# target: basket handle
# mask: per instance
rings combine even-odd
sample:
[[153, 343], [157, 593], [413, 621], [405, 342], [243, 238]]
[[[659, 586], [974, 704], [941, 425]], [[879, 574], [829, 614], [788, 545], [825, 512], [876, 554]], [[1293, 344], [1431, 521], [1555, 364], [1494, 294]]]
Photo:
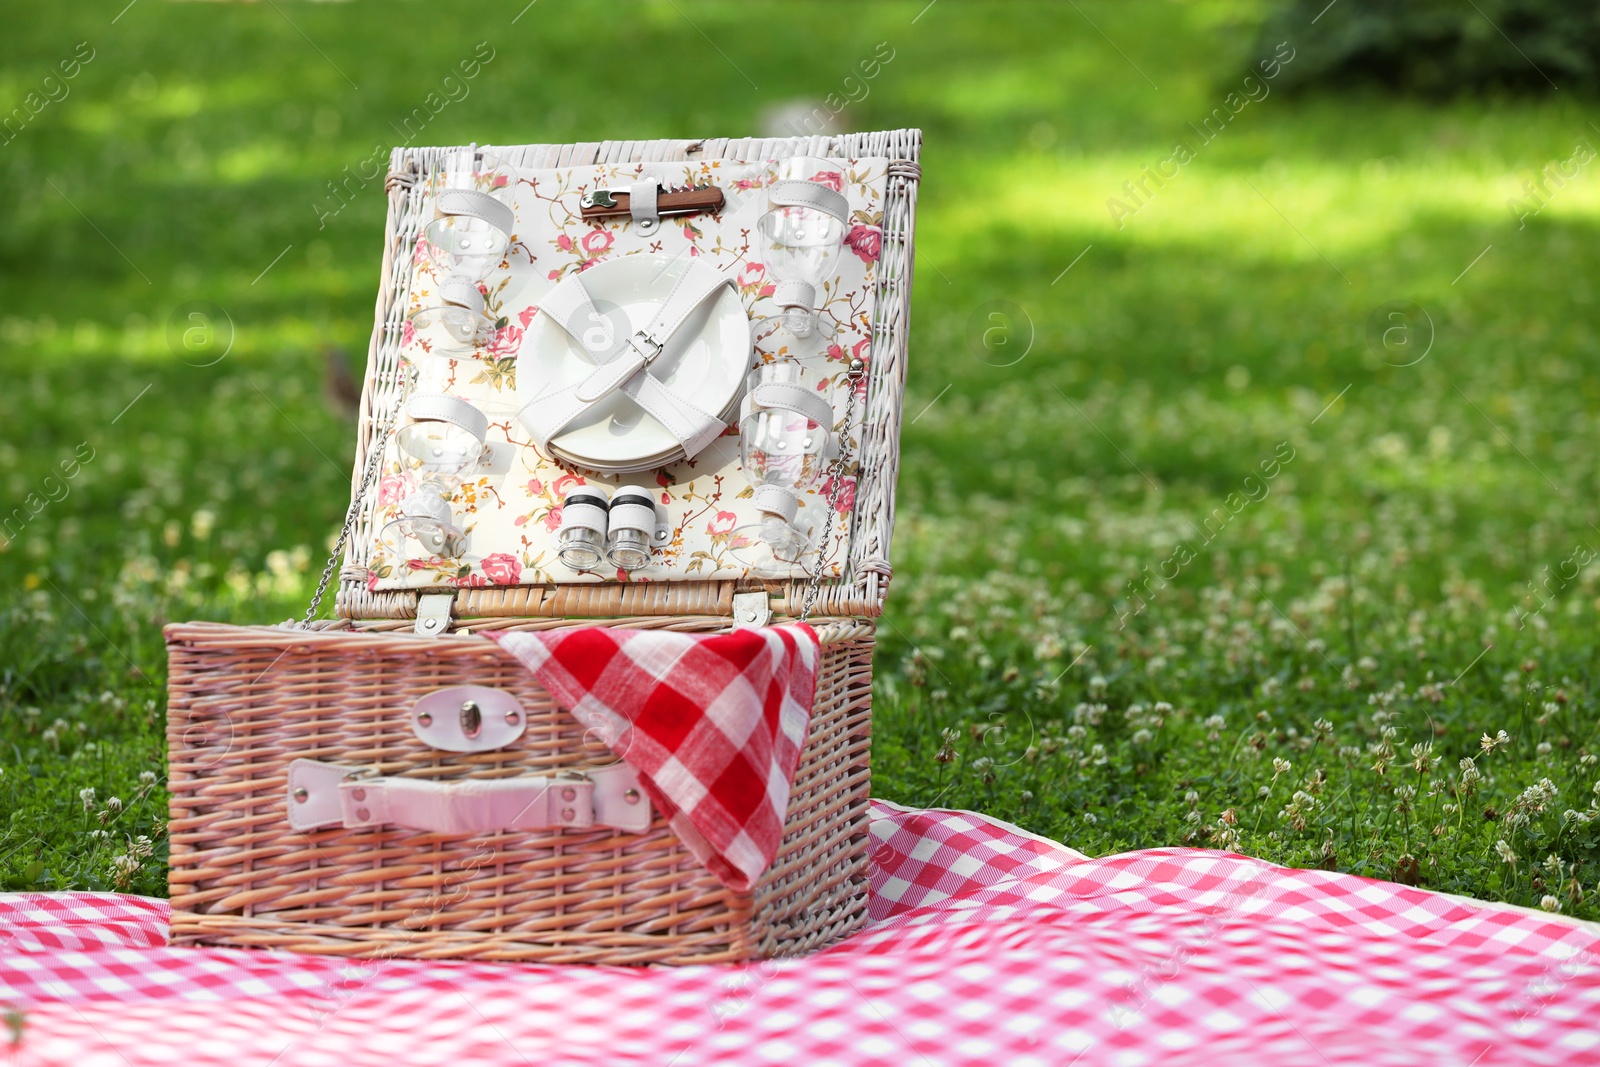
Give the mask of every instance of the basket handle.
[[559, 776], [524, 776], [496, 779], [459, 779], [445, 782], [413, 777], [384, 777], [370, 770], [300, 758], [289, 764], [287, 818], [293, 829], [306, 831], [338, 826], [354, 830], [391, 825], [426, 832], [459, 835], [484, 834], [510, 830], [587, 829], [602, 826], [638, 833], [648, 830], [653, 816], [634, 769], [625, 763]]

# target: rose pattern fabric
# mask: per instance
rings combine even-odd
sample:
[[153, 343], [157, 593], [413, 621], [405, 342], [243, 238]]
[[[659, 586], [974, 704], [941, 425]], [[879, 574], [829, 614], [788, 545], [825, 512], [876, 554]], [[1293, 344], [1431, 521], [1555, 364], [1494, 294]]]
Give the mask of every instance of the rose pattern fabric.
[[844, 242], [865, 264], [876, 261], [881, 253], [881, 241], [882, 233], [880, 227], [855, 223], [845, 235]]
[[[374, 541], [369, 557], [368, 589], [501, 586], [555, 582], [742, 578], [747, 570], [732, 555], [734, 529], [758, 521], [751, 488], [740, 467], [738, 435], [733, 429], [688, 461], [654, 472], [618, 477], [571, 468], [537, 452], [518, 420], [517, 361], [545, 291], [566, 276], [626, 255], [698, 256], [730, 275], [751, 318], [777, 313], [770, 300], [776, 286], [753, 238], [774, 175], [769, 161], [706, 160], [693, 162], [596, 165], [520, 170], [512, 186], [517, 227], [504, 261], [481, 287], [493, 326], [471, 355], [448, 362], [426, 351], [408, 323], [401, 334], [402, 356], [433, 355], [444, 390], [476, 403], [489, 416], [492, 462], [458, 487], [450, 502], [457, 522], [467, 534], [462, 558], [399, 557], [380, 535], [418, 479], [390, 440], [386, 450], [373, 521]], [[819, 292], [819, 320], [835, 333], [820, 346], [829, 376], [821, 387], [843, 415], [843, 375], [852, 358], [869, 359], [888, 163], [883, 157], [836, 161], [813, 178], [846, 195], [851, 210], [841, 269]], [[566, 491], [589, 480], [612, 490], [623, 484], [655, 485], [672, 534], [649, 568], [629, 574], [603, 565], [601, 574], [572, 572], [555, 560], [555, 541]], [[590, 189], [628, 185], [648, 171], [672, 188], [716, 183], [727, 198], [722, 213], [670, 220], [650, 235], [638, 234], [630, 219], [583, 220], [579, 200]], [[856, 487], [853, 475], [842, 486], [832, 533], [823, 554], [826, 575], [840, 574]], [[423, 240], [411, 249], [412, 275], [406, 311], [428, 306], [438, 280]], [[857, 455], [867, 379], [858, 381], [854, 421], [844, 429]], [[821, 479], [801, 492], [824, 510], [832, 483]]]

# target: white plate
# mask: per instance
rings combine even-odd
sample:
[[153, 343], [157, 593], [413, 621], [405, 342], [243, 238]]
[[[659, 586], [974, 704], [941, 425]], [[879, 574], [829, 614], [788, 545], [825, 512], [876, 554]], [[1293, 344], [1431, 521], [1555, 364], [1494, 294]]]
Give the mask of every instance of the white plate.
[[[728, 408], [741, 388], [752, 353], [748, 318], [736, 290], [726, 286], [695, 309], [652, 364], [651, 372], [673, 391], [707, 411], [720, 412]], [[669, 463], [682, 451], [680, 442], [659, 422], [620, 392], [613, 392], [551, 440], [551, 449], [593, 468], [640, 468], [640, 463]], [[584, 273], [582, 279], [597, 311], [606, 316], [619, 308], [632, 332], [648, 327], [688, 261], [637, 253], [601, 263]], [[594, 367], [591, 357], [568, 333], [542, 314], [531, 323], [518, 356], [517, 388], [519, 404], [585, 379]]]
[[[629, 474], [655, 470], [681, 462], [686, 458], [680, 445], [670, 451], [649, 457], [645, 457], [625, 465], [607, 464], [600, 473]], [[597, 469], [589, 458], [573, 454], [557, 447], [551, 447], [556, 458], [577, 466], [593, 470]], [[732, 425], [736, 422], [739, 409], [739, 397], [736, 395], [719, 417], [725, 424]]]

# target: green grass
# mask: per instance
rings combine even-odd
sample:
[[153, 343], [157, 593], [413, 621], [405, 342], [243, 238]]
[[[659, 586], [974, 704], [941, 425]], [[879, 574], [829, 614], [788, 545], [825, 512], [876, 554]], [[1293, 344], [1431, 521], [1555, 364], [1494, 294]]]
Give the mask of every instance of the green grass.
[[[901, 802], [979, 808], [1094, 854], [1163, 844], [1228, 847], [1283, 863], [1335, 868], [1598, 918], [1596, 624], [1600, 609], [1597, 512], [1600, 185], [1590, 164], [1520, 229], [1505, 207], [1532, 172], [1600, 139], [1586, 101], [1490, 99], [1435, 106], [1370, 96], [1254, 102], [1119, 228], [1105, 205], [1238, 86], [1262, 4], [1245, 2], [883, 5], [818, 5], [815, 46], [798, 56], [777, 7], [645, 4], [636, 18], [595, 20], [579, 5], [542, 0], [512, 26], [502, 5], [157, 5], [51, 11], [10, 4], [0, 106], [21, 101], [82, 39], [97, 50], [61, 99], [0, 150], [0, 263], [7, 299], [0, 313], [0, 514], [61, 489], [0, 556], [0, 886], [162, 890], [162, 622], [192, 618], [274, 622], [300, 611], [347, 500], [353, 420], [325, 398], [326, 349], [364, 352], [378, 274], [383, 198], [376, 183], [319, 229], [328, 182], [396, 139], [395, 124], [485, 38], [497, 55], [421, 135], [427, 143], [567, 141], [748, 132], [774, 102], [829, 94], [883, 40], [895, 53], [847, 118], [856, 129], [920, 125], [927, 135], [894, 581], [876, 664], [875, 793]], [[219, 304], [233, 323], [233, 348], [214, 366], [175, 358], [167, 323], [190, 300]], [[1434, 343], [1420, 363], [1368, 343], [1368, 317], [1387, 301], [1414, 301], [1432, 320]], [[1009, 348], [983, 348], [994, 300], [1014, 303]], [[139, 834], [156, 849], [136, 870], [112, 866]], [[68, 483], [44, 481], [81, 446], [94, 455]]]

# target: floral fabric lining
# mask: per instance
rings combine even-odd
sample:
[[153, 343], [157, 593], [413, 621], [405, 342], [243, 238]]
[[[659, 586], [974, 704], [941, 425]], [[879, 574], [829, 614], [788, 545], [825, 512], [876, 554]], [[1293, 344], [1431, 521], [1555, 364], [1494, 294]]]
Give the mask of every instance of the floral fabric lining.
[[[773, 284], [756, 243], [756, 221], [765, 210], [773, 173], [770, 162], [710, 161], [602, 165], [519, 171], [509, 181], [517, 229], [505, 260], [480, 288], [496, 325], [492, 337], [466, 357], [443, 364], [446, 391], [473, 402], [488, 415], [491, 462], [457, 487], [451, 502], [457, 521], [469, 534], [459, 558], [398, 558], [383, 544], [382, 527], [400, 515], [399, 502], [419, 486], [390, 438], [380, 481], [367, 587], [376, 590], [620, 580], [729, 579], [747, 575], [729, 549], [733, 530], [760, 518], [742, 470], [735, 428], [690, 460], [642, 474], [619, 476], [586, 471], [539, 452], [515, 416], [520, 406], [516, 386], [518, 358], [539, 300], [562, 278], [624, 255], [700, 256], [732, 277], [750, 318], [774, 315]], [[841, 269], [818, 293], [829, 394], [842, 415], [844, 369], [851, 358], [869, 359], [888, 161], [884, 158], [834, 160], [839, 169], [823, 176], [849, 199], [850, 217]], [[566, 491], [585, 483], [653, 486], [670, 519], [671, 539], [640, 572], [574, 573], [556, 560], [555, 541]], [[630, 219], [582, 220], [579, 198], [590, 189], [627, 185], [650, 173], [670, 187], [717, 184], [727, 199], [720, 214], [664, 219], [652, 234], [640, 234]], [[825, 576], [841, 574], [855, 492], [854, 477], [847, 477], [839, 495], [832, 535], [824, 553]], [[406, 310], [431, 306], [437, 278], [419, 238]], [[856, 455], [868, 377], [861, 378], [849, 438]], [[829, 476], [801, 492], [823, 509], [834, 488]], [[408, 327], [402, 339], [402, 355], [421, 356], [428, 343]]]

